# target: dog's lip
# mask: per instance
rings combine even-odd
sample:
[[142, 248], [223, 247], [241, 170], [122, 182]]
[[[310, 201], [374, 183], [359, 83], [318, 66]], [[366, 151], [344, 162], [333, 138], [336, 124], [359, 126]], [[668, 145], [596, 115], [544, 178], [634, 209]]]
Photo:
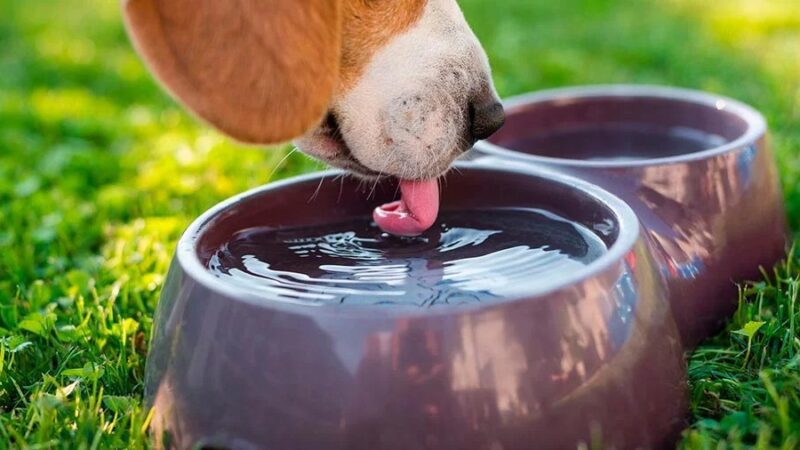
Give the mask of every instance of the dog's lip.
[[338, 121], [334, 112], [330, 110], [320, 126], [320, 135], [329, 140], [338, 150], [335, 156], [327, 158], [327, 162], [333, 165], [352, 172], [360, 176], [373, 178], [382, 176], [380, 172], [371, 169], [359, 161], [353, 154], [348, 144], [342, 134]]

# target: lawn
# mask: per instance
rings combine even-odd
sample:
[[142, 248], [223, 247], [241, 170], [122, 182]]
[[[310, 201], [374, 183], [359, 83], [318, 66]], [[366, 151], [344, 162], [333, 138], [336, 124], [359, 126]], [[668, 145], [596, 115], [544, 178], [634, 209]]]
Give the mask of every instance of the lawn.
[[[240, 191], [277, 179], [320, 167], [315, 163], [285, 147], [268, 150], [240, 146], [192, 120], [158, 89], [131, 50], [121, 26], [117, 1], [0, 0], [0, 347], [0, 447], [55, 448], [146, 448], [147, 413], [141, 404], [143, 370], [154, 309], [174, 244], [191, 219], [216, 202]], [[780, 168], [792, 227], [800, 227], [800, 5], [796, 0], [676, 0], [596, 1], [462, 0], [461, 5], [489, 53], [501, 95], [572, 84], [625, 82], [670, 84], [726, 94], [753, 104], [767, 115]], [[680, 445], [684, 448], [800, 448], [800, 247], [797, 256], [741, 289], [740, 308], [728, 328], [689, 355], [692, 419]], [[735, 332], [751, 322], [765, 322], [751, 338]]]

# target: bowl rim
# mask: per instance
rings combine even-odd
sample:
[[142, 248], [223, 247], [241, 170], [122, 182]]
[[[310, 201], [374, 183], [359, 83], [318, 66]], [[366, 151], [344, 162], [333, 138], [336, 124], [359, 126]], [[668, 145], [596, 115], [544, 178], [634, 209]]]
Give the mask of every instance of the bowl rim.
[[333, 305], [275, 298], [224, 282], [210, 272], [201, 261], [196, 251], [196, 246], [205, 231], [226, 211], [254, 197], [266, 194], [289, 186], [343, 174], [338, 169], [300, 175], [264, 185], [244, 192], [217, 203], [194, 220], [179, 239], [175, 252], [174, 263], [179, 264], [187, 277], [211, 291], [230, 300], [248, 303], [261, 307], [309, 315], [315, 315], [326, 312], [338, 315], [373, 317], [406, 317], [454, 315], [508, 305], [518, 302], [538, 299], [601, 274], [624, 260], [625, 256], [632, 251], [640, 236], [640, 223], [630, 206], [613, 194], [593, 184], [545, 167], [535, 167], [507, 161], [459, 161], [454, 165], [460, 172], [483, 171], [506, 172], [542, 178], [564, 185], [585, 195], [606, 206], [616, 218], [619, 230], [617, 238], [608, 250], [596, 260], [560, 280], [532, 290], [529, 285], [496, 301], [450, 306], [446, 308], [420, 308], [416, 306], [397, 305], [385, 308], [376, 308], [370, 305], [337, 304]]
[[487, 140], [478, 141], [473, 148], [480, 154], [496, 156], [569, 167], [594, 168], [632, 168], [680, 163], [708, 159], [753, 144], [766, 133], [767, 125], [764, 116], [756, 109], [742, 102], [729, 97], [698, 90], [668, 86], [641, 84], [600, 84], [549, 89], [521, 94], [504, 99], [503, 104], [508, 115], [512, 115], [514, 109], [542, 102], [570, 102], [574, 103], [587, 99], [606, 97], [651, 98], [678, 101], [711, 107], [719, 111], [726, 111], [744, 120], [747, 128], [739, 137], [722, 145], [697, 152], [692, 152], [673, 156], [625, 161], [592, 161], [544, 156], [513, 150], [493, 143]]

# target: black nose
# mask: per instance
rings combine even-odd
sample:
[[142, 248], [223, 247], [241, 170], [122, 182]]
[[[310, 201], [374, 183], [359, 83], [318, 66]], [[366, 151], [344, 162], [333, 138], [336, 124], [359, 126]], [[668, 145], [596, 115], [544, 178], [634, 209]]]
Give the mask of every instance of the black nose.
[[503, 107], [501, 103], [494, 101], [486, 103], [478, 104], [471, 103], [469, 109], [471, 124], [471, 129], [473, 137], [477, 140], [486, 139], [499, 129], [504, 124], [505, 118]]

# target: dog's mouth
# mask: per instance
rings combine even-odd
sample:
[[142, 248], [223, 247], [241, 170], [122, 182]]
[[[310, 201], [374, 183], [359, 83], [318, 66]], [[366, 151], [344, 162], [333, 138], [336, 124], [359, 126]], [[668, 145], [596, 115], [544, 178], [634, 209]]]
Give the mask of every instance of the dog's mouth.
[[[432, 226], [438, 216], [439, 204], [439, 188], [437, 179], [421, 180], [410, 180], [399, 178], [400, 199], [377, 207], [373, 212], [373, 218], [378, 226], [386, 232], [397, 235], [410, 236], [418, 235]], [[331, 165], [345, 170], [359, 177], [373, 180], [387, 176], [366, 166], [354, 156], [344, 137], [335, 113], [329, 112], [315, 133], [316, 138], [323, 140], [317, 144], [328, 149], [326, 153], [325, 161]]]

